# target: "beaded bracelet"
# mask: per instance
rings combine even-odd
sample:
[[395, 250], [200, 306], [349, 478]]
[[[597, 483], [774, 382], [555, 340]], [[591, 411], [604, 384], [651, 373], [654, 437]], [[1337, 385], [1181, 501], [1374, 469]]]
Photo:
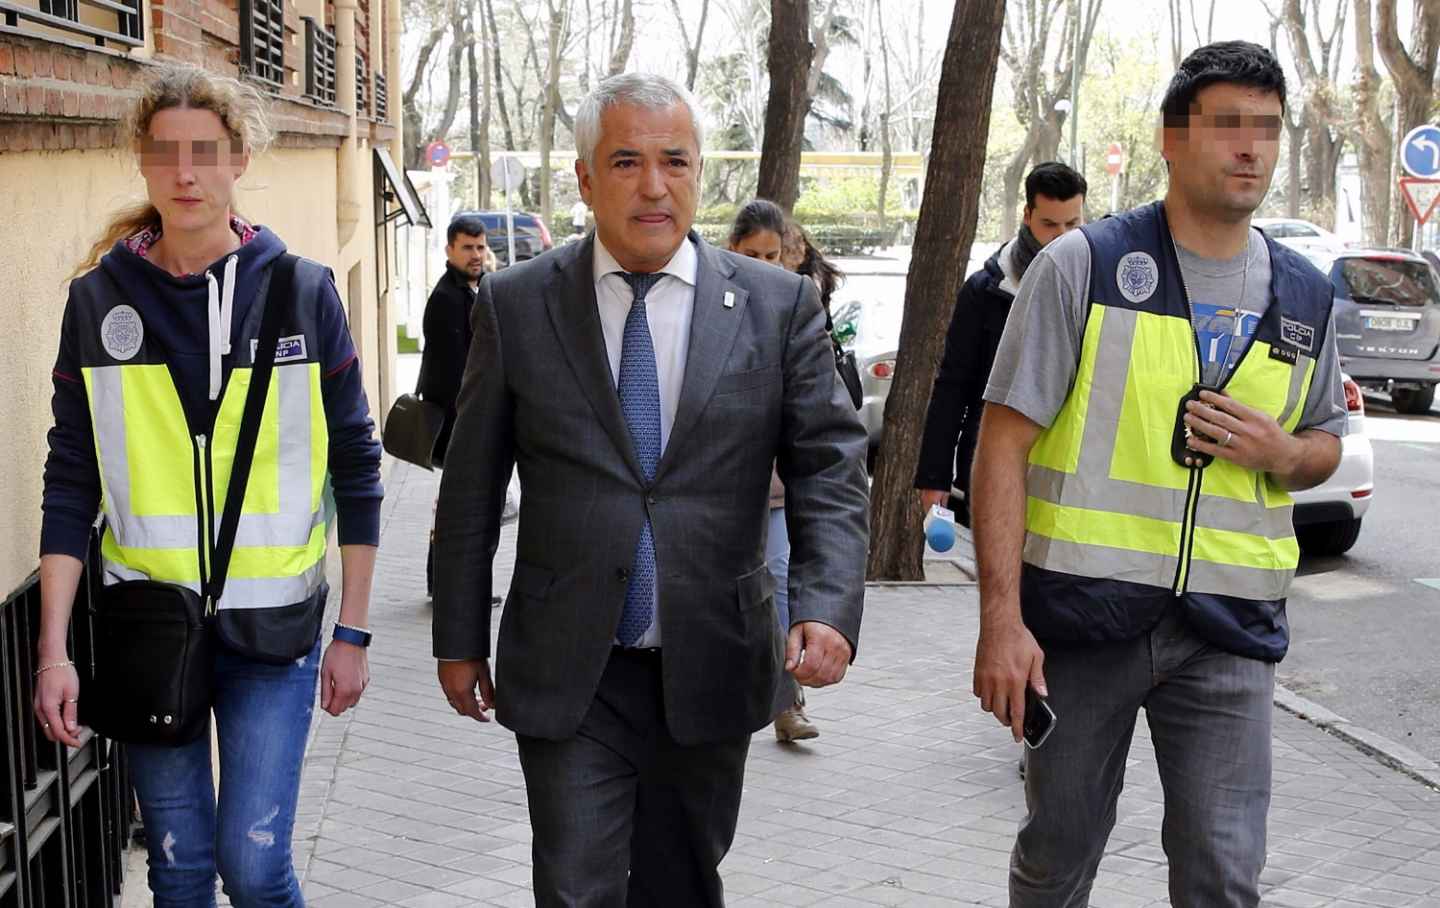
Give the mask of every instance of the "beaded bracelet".
[[43, 666], [37, 669], [34, 674], [37, 679], [42, 674], [53, 669], [65, 667], [74, 667], [74, 661], [68, 661], [54, 663]]

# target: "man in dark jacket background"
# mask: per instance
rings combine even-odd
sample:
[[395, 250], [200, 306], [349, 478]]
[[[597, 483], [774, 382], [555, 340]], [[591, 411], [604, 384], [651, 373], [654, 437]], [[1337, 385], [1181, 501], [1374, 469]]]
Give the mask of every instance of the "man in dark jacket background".
[[[436, 463], [442, 464], [456, 416], [456, 401], [472, 337], [470, 319], [479, 286], [489, 259], [485, 226], [479, 215], [462, 213], [454, 216], [447, 229], [446, 270], [428, 298], [423, 318], [424, 347], [417, 392], [422, 399], [440, 405], [445, 410], [445, 421], [436, 441]], [[426, 556], [427, 593], [433, 590], [433, 529], [430, 550]]]
[[1084, 202], [1088, 187], [1083, 176], [1063, 163], [1049, 162], [1038, 165], [1025, 177], [1026, 205], [1018, 235], [1000, 247], [981, 269], [970, 275], [960, 289], [946, 340], [945, 350], [929, 403], [915, 482], [924, 511], [950, 498], [957, 520], [968, 527], [970, 474], [983, 405], [981, 399], [1014, 296], [1029, 263], [1046, 244], [1084, 223]]
[[455, 416], [455, 404], [471, 341], [470, 317], [480, 280], [484, 273], [488, 247], [484, 223], [478, 215], [461, 213], [452, 220], [447, 229], [447, 268], [428, 298], [423, 319], [424, 348], [417, 391], [422, 398], [446, 409], [446, 420], [437, 442], [437, 460], [443, 460]]

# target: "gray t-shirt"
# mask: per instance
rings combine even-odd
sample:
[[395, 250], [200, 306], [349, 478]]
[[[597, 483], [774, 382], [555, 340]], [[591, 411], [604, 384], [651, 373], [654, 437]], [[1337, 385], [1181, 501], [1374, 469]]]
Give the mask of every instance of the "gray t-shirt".
[[[1088, 308], [1091, 263], [1089, 242], [1078, 229], [1050, 243], [1030, 264], [1012, 307], [984, 394], [984, 400], [1013, 408], [1043, 427], [1051, 425], [1069, 395], [1078, 368]], [[1189, 292], [1208, 383], [1213, 383], [1233, 369], [1269, 304], [1271, 270], [1268, 248], [1256, 231], [1251, 230], [1249, 248], [1229, 261], [1205, 259], [1183, 248], [1178, 249], [1182, 277]], [[1317, 428], [1339, 437], [1345, 434], [1347, 412], [1332, 324], [1323, 344], [1297, 429]]]

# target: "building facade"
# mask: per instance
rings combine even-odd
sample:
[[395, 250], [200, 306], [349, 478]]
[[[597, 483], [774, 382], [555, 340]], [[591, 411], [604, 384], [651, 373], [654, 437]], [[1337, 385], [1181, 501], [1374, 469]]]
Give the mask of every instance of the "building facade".
[[393, 395], [395, 316], [390, 305], [396, 226], [425, 217], [394, 161], [401, 160], [399, 84], [400, 0], [0, 0], [0, 284], [10, 295], [0, 336], [0, 387], [7, 389], [0, 445], [0, 502], [6, 510], [0, 535], [0, 599], [23, 586], [37, 565], [42, 471], [50, 413], [51, 377], [69, 275], [115, 209], [145, 195], [135, 156], [118, 127], [151, 66], [164, 61], [184, 61], [249, 81], [268, 94], [278, 140], [256, 159], [239, 185], [238, 213], [275, 230], [294, 251], [332, 267], [364, 368], [365, 386], [378, 423]]

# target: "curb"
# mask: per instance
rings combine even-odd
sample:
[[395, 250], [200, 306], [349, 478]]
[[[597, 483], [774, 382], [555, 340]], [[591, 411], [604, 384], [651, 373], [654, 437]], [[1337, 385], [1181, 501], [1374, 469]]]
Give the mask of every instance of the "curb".
[[1350, 744], [1359, 750], [1373, 757], [1383, 765], [1410, 777], [1435, 790], [1440, 792], [1440, 765], [1417, 752], [1391, 739], [1356, 725], [1328, 709], [1295, 693], [1277, 682], [1274, 697], [1275, 706]]
[[[1436, 791], [1440, 791], [1440, 764], [1394, 740], [1359, 726], [1319, 704], [1295, 693], [1277, 681], [1273, 698], [1275, 707], [1300, 719], [1323, 731], [1340, 739], [1387, 767], [1411, 778]], [[976, 587], [975, 582], [888, 581], [871, 581], [866, 583], [867, 590], [891, 588], [910, 589], [924, 588], [949, 589]]]

